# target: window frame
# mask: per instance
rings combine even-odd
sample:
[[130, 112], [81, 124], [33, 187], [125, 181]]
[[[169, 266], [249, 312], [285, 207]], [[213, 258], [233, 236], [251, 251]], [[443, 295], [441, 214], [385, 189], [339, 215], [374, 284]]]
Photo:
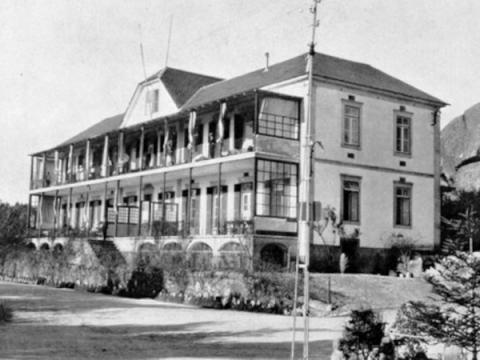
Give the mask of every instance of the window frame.
[[[399, 110], [394, 110], [393, 123], [393, 152], [395, 156], [406, 157], [410, 158], [412, 155], [413, 140], [412, 121], [413, 117], [413, 113], [405, 111]], [[397, 149], [397, 145], [398, 139], [397, 140], [398, 119], [400, 118], [408, 119], [408, 130], [409, 138], [408, 147], [408, 151], [400, 150]]]
[[[401, 181], [394, 181], [393, 192], [393, 227], [398, 228], [411, 229], [413, 221], [413, 184]], [[398, 206], [397, 205], [397, 188], [409, 189], [409, 210], [408, 208], [409, 215], [409, 224], [401, 224], [397, 223], [397, 214], [398, 216], [397, 210]]]
[[[361, 186], [362, 178], [359, 176], [349, 175], [345, 174], [341, 174], [340, 177], [341, 178], [340, 185], [340, 211], [341, 219], [342, 223], [348, 224], [359, 225], [361, 224]], [[358, 215], [358, 220], [345, 219], [345, 209], [344, 205], [345, 201], [345, 188], [344, 183], [347, 181], [354, 182], [358, 182], [358, 207], [357, 211]]]
[[[254, 199], [251, 200], [254, 207], [252, 210], [252, 216], [287, 219], [296, 219], [298, 215], [298, 207], [299, 175], [299, 164], [294, 162], [257, 158], [255, 165], [255, 183], [252, 192]], [[278, 207], [278, 197], [274, 197], [273, 191], [274, 187], [270, 185], [268, 195], [268, 214], [259, 214], [259, 206], [266, 206], [266, 204], [260, 204], [258, 197], [259, 193], [259, 183], [264, 181], [259, 180], [259, 172], [267, 172], [264, 170], [260, 170], [259, 162], [261, 161], [275, 163], [296, 167], [295, 181], [295, 185], [289, 184], [291, 185], [282, 184], [283, 190], [284, 203], [281, 207], [284, 214], [293, 210], [295, 215], [293, 216], [278, 215], [278, 210], [272, 211], [273, 206]], [[295, 196], [285, 195], [285, 187], [291, 187], [296, 186]], [[293, 204], [285, 205], [285, 198], [289, 198]], [[272, 174], [271, 165], [268, 174]], [[291, 174], [290, 170], [289, 174]]]
[[[342, 99], [342, 108], [341, 141], [341, 146], [347, 148], [352, 149], [361, 150], [362, 142], [362, 117], [363, 113], [362, 109], [363, 107], [363, 103], [356, 101], [348, 99]], [[351, 143], [345, 141], [346, 121], [347, 117], [346, 110], [347, 106], [353, 107], [357, 109], [359, 113], [358, 118], [358, 144]]]
[[[273, 137], [281, 139], [294, 140], [300, 140], [301, 112], [301, 107], [302, 103], [301, 100], [287, 97], [277, 96], [266, 95], [262, 96], [259, 96], [258, 101], [256, 112], [256, 117], [254, 127], [254, 132], [259, 135]], [[297, 111], [296, 118], [270, 113], [260, 111], [262, 102], [266, 98], [271, 98], [294, 102], [297, 106]], [[269, 127], [268, 124], [271, 123], [276, 124], [281, 127], [281, 135], [275, 135], [276, 126], [275, 128], [275, 124], [273, 128], [274, 133], [272, 134], [268, 132]], [[288, 132], [288, 125], [285, 124], [285, 118], [296, 123], [296, 128], [295, 126], [293, 132]], [[267, 116], [268, 119], [261, 120], [262, 114]], [[277, 118], [281, 118], [281, 123], [276, 123]], [[261, 125], [261, 121], [267, 122], [267, 125]], [[284, 136], [290, 133], [294, 136]], [[269, 118], [273, 117], [273, 120]]]

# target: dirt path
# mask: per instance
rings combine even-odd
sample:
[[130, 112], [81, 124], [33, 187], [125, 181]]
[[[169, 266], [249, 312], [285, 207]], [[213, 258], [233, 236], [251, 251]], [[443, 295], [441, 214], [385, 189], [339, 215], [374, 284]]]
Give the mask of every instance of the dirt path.
[[[0, 327], [0, 359], [163, 359], [167, 358], [224, 359], [288, 359], [290, 352], [291, 330], [291, 317], [243, 312], [211, 310], [158, 302], [153, 300], [136, 300], [44, 287], [0, 282], [0, 301], [9, 303], [15, 310], [15, 322]], [[315, 359], [327, 359], [331, 351], [331, 340], [340, 336], [344, 318], [312, 318], [310, 322], [311, 330], [311, 353]], [[301, 345], [297, 345], [298, 353], [300, 358]], [[298, 342], [302, 334], [298, 333]], [[300, 327], [302, 321], [298, 319]]]

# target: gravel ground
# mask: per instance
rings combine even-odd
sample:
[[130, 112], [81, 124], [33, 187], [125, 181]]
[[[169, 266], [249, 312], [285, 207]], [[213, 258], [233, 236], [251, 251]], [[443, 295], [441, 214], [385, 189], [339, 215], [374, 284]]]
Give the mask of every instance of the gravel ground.
[[[0, 359], [213, 359], [288, 359], [290, 352], [292, 318], [286, 316], [230, 311], [210, 310], [149, 300], [135, 300], [47, 287], [0, 282], [0, 301], [7, 303], [14, 309], [14, 319], [12, 323], [0, 326]], [[331, 340], [339, 337], [345, 319], [340, 317], [310, 319], [310, 351], [313, 359], [327, 359], [331, 351]], [[297, 334], [298, 359], [300, 358], [302, 334], [300, 330]], [[302, 319], [298, 319], [298, 325], [302, 326]]]

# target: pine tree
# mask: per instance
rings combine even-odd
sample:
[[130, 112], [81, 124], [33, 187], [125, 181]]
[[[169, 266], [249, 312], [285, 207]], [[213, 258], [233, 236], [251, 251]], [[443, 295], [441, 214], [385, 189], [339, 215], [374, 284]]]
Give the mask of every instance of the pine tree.
[[369, 309], [364, 310], [352, 310], [349, 321], [345, 326], [343, 336], [340, 340], [339, 346], [342, 351], [349, 359], [351, 355], [355, 355], [357, 359], [367, 359], [374, 350], [379, 348], [381, 342], [384, 335], [384, 323], [379, 318], [378, 314]]
[[444, 258], [431, 270], [427, 271], [427, 281], [432, 284], [434, 293], [438, 296], [434, 303], [416, 302], [410, 302], [403, 305], [399, 313], [395, 326], [396, 331], [418, 339], [422, 338], [428, 342], [439, 342], [458, 346], [472, 353], [472, 359], [477, 360], [480, 347], [480, 257], [462, 252]]

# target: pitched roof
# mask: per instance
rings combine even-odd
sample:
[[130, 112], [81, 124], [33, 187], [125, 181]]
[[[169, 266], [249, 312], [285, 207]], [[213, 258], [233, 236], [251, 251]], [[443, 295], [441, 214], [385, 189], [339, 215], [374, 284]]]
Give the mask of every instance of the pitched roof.
[[123, 119], [124, 114], [120, 114], [104, 119], [69, 139], [60, 144], [58, 147], [60, 147], [86, 140], [90, 138], [96, 137], [109, 132], [119, 129]]
[[[357, 85], [431, 102], [441, 105], [447, 105], [443, 101], [420, 90], [369, 65], [351, 61], [323, 54], [315, 53], [313, 71], [315, 75], [326, 79], [340, 81], [353, 85]], [[247, 91], [263, 87], [304, 75], [306, 75], [306, 53], [283, 62], [272, 65], [266, 72], [263, 68], [234, 78], [222, 81], [203, 87], [185, 104], [183, 108], [191, 108]]]
[[203, 87], [222, 80], [222, 79], [190, 72], [167, 67], [163, 70], [159, 76], [176, 105], [180, 108], [196, 91]]

